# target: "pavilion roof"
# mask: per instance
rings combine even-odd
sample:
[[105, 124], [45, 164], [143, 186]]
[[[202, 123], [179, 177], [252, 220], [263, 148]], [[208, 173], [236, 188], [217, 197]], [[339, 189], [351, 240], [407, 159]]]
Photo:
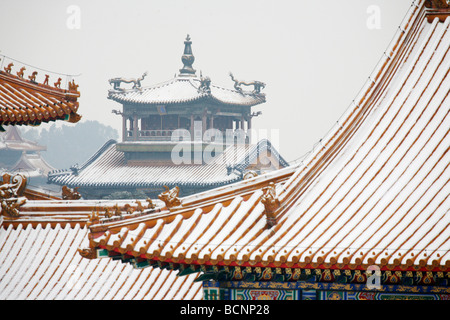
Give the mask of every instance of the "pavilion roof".
[[259, 156], [266, 152], [276, 159], [281, 167], [285, 167], [289, 165], [280, 155], [268, 140], [263, 139], [254, 145], [236, 144], [226, 147], [224, 151], [209, 163], [201, 164], [169, 164], [161, 165], [157, 163], [141, 165], [130, 165], [126, 163], [124, 152], [116, 151], [116, 141], [112, 140], [108, 142], [84, 164], [76, 170], [56, 170], [49, 173], [48, 181], [52, 183], [71, 187], [100, 188], [118, 188], [149, 187], [161, 188], [165, 185], [170, 186], [203, 186], [216, 187], [241, 180], [245, 169], [255, 162]]
[[110, 300], [151, 299], [162, 300], [178, 299], [197, 300], [202, 298], [201, 283], [194, 282], [195, 276], [177, 277], [177, 272], [172, 270], [153, 268], [138, 269], [129, 264], [124, 264], [119, 260], [104, 259], [100, 260], [86, 260], [77, 253], [77, 249], [84, 246], [88, 233], [86, 223], [92, 210], [99, 210], [102, 216], [105, 207], [120, 206], [127, 204], [136, 205], [135, 200], [125, 200], [110, 202], [105, 201], [65, 200], [36, 201], [28, 200], [21, 208], [20, 217], [12, 218], [0, 215], [0, 300], [12, 299], [19, 300], [83, 299], [87, 300], [100, 299]]
[[22, 138], [16, 126], [6, 126], [4, 132], [0, 132], [0, 150], [5, 149], [9, 150], [28, 151], [40, 151], [47, 150], [45, 146], [38, 145], [36, 142], [32, 141]]
[[24, 173], [29, 177], [36, 176], [42, 176], [46, 177], [48, 173], [56, 169], [50, 165], [46, 160], [41, 157], [40, 153], [22, 153], [20, 159], [14, 164], [10, 170], [19, 172]]
[[[449, 109], [450, 31], [448, 10], [445, 19], [440, 16], [428, 21], [430, 11], [424, 5], [424, 1], [415, 1], [390, 46], [354, 103], [339, 120], [336, 125], [287, 180], [278, 179], [287, 169], [180, 199], [182, 205], [168, 210], [162, 206], [158, 212], [150, 211], [136, 217], [131, 216], [122, 220], [101, 219], [91, 225], [89, 230], [90, 250], [103, 249], [116, 258], [121, 256], [125, 260], [147, 260], [149, 264], [160, 263], [196, 266], [234, 266], [247, 267], [364, 269], [373, 264], [380, 266], [383, 270], [450, 271], [450, 228], [448, 183], [450, 176], [448, 151], [450, 143], [448, 132], [450, 126]], [[264, 188], [272, 183], [276, 186], [271, 198]]]
[[[192, 42], [189, 35], [186, 36], [184, 52], [182, 56], [183, 67], [178, 74], [174, 78], [162, 83], [147, 87], [141, 87], [141, 82], [147, 75], [146, 71], [141, 78], [135, 79], [114, 78], [109, 80], [110, 84], [114, 84], [114, 88], [108, 91], [108, 98], [123, 104], [160, 105], [187, 103], [196, 102], [200, 101], [225, 105], [242, 106], [252, 106], [266, 102], [265, 94], [259, 91], [266, 85], [259, 81], [253, 81], [249, 82], [236, 80], [230, 72], [231, 79], [234, 81], [234, 89], [228, 89], [212, 84], [210, 77], [196, 76], [196, 71], [192, 66], [195, 60], [191, 46]], [[121, 82], [134, 83], [133, 88], [127, 89], [120, 87]], [[241, 86], [251, 86], [248, 88]]]
[[226, 88], [211, 84], [209, 92], [201, 89], [201, 78], [197, 77], [190, 77], [176, 76], [175, 78], [159, 84], [147, 87], [143, 87], [141, 90], [135, 89], [126, 89], [119, 91], [111, 89], [108, 93], [108, 98], [120, 103], [126, 103], [152, 105], [189, 103], [198, 101], [213, 102], [226, 105], [248, 106], [252, 106], [266, 102], [265, 93], [254, 93], [250, 91], [240, 91]]

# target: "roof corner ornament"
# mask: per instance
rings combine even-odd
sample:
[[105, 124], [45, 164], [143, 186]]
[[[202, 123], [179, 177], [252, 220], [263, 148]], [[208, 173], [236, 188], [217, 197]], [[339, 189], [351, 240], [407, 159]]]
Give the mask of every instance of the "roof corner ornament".
[[120, 88], [120, 84], [123, 82], [124, 83], [133, 83], [133, 85], [132, 89], [138, 90], [141, 91], [141, 83], [148, 74], [148, 72], [144, 72], [142, 76], [136, 79], [132, 78], [122, 78], [124, 77], [113, 78], [108, 80], [110, 85], [113, 85], [113, 89], [118, 91], [122, 91], [126, 90], [124, 88]]
[[97, 250], [98, 249], [89, 247], [90, 248], [78, 248], [77, 250], [80, 255], [84, 258], [89, 259], [96, 259], [97, 257]]
[[19, 207], [23, 205], [27, 201], [26, 197], [22, 196], [25, 189], [27, 183], [27, 179], [21, 174], [16, 174], [11, 181], [11, 177], [9, 174], [5, 173], [2, 178], [3, 178], [3, 182], [0, 186], [0, 195], [1, 211], [3, 215], [11, 217], [19, 217]]
[[203, 78], [201, 71], [200, 74], [200, 85], [198, 89], [199, 92], [210, 94], [211, 92], [210, 83], [211, 85], [211, 80], [208, 76], [204, 77]]
[[123, 207], [122, 209], [128, 214], [130, 214], [134, 213], [136, 209], [133, 207], [128, 203], [126, 203]]
[[54, 87], [57, 88], [61, 88], [61, 84], [62, 78], [59, 77], [57, 81], [54, 83]]
[[159, 199], [163, 201], [168, 209], [179, 206], [181, 205], [181, 201], [178, 197], [179, 193], [180, 190], [178, 186], [173, 187], [175, 188], [170, 189], [166, 186], [164, 186], [165, 190], [160, 194], [158, 196]]
[[267, 220], [266, 227], [269, 229], [277, 224], [277, 217], [276, 212], [280, 206], [279, 200], [276, 194], [276, 187], [274, 182], [270, 182], [268, 186], [262, 189], [264, 193], [261, 197], [261, 203], [263, 203], [265, 210], [264, 212], [266, 216]]
[[153, 202], [151, 198], [147, 198], [146, 200], [148, 205], [147, 204], [147, 209], [154, 209], [156, 206]]
[[49, 84], [49, 75], [47, 74], [45, 74], [45, 78], [43, 82], [43, 86], [44, 85], [48, 86]]
[[116, 216], [121, 217], [122, 215], [122, 213], [120, 209], [118, 204], [116, 203], [117, 204], [113, 207], [114, 211], [114, 216]]
[[81, 194], [77, 191], [78, 189], [78, 187], [72, 189], [64, 185], [62, 188], [62, 199], [65, 200], [77, 200], [81, 198]]
[[72, 112], [69, 116], [67, 120], [68, 122], [72, 123], [76, 123], [80, 121], [81, 119], [83, 117], [75, 112]]
[[109, 218], [113, 217], [113, 214], [108, 207], [104, 207], [105, 213], [104, 211], [104, 216], [105, 218]]
[[13, 66], [15, 65], [13, 63], [9, 63], [6, 67], [4, 67], [5, 72], [10, 74]]
[[230, 72], [229, 74], [231, 78], [234, 83], [234, 87], [237, 91], [242, 92], [242, 85], [249, 86], [254, 86], [254, 90], [251, 92], [254, 94], [259, 94], [264, 87], [265, 89], [265, 83], [264, 83], [260, 81], [252, 81], [250, 82], [240, 81], [234, 78], [233, 74]]
[[39, 72], [35, 71], [29, 76], [28, 75], [29, 80], [33, 83], [37, 83], [36, 81], [36, 77], [38, 73]]
[[23, 78], [24, 76], [24, 72], [26, 69], [27, 68], [23, 67], [16, 73], [18, 77]]
[[252, 112], [250, 116], [251, 117], [256, 117], [262, 114], [262, 111], [258, 111], [256, 112]]
[[74, 78], [72, 81], [68, 83], [69, 91], [78, 92], [79, 92], [78, 89], [79, 85], [75, 84]]
[[137, 205], [136, 207], [136, 211], [139, 212], [144, 212], [144, 211], [146, 208], [142, 205], [141, 201], [137, 200], [135, 201]]
[[98, 209], [96, 212], [94, 209], [89, 217], [88, 221], [86, 225], [89, 227], [100, 222], [100, 219]]

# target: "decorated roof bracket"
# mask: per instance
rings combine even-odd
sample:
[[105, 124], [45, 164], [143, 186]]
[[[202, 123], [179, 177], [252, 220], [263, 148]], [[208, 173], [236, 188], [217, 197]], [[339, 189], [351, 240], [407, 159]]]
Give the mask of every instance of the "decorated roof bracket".
[[6, 173], [3, 176], [2, 183], [0, 186], [0, 191], [1, 213], [6, 216], [13, 217], [19, 217], [19, 207], [23, 205], [27, 201], [26, 197], [22, 196], [25, 189], [27, 183], [27, 179], [21, 174], [16, 174], [11, 180], [11, 176]]
[[196, 273], [200, 271], [200, 267], [195, 265], [188, 265], [184, 267], [182, 265], [179, 270], [180, 270], [177, 276], [183, 276], [188, 275], [194, 273]]
[[268, 186], [262, 189], [263, 193], [261, 197], [261, 201], [265, 208], [264, 212], [266, 216], [266, 228], [270, 229], [272, 227], [277, 224], [277, 212], [280, 206], [280, 202], [276, 194], [276, 187], [274, 183], [270, 182]]

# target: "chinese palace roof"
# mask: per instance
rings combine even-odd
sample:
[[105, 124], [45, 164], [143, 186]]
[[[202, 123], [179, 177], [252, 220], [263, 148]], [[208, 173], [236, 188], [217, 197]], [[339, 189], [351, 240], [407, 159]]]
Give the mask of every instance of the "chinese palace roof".
[[[20, 214], [15, 217], [0, 215], [0, 299], [202, 299], [202, 283], [193, 281], [199, 279], [198, 273], [229, 268], [254, 271], [273, 268], [274, 273], [303, 270], [353, 272], [374, 264], [390, 275], [417, 273], [450, 273], [449, 200], [449, 120], [450, 11], [424, 7], [430, 1], [414, 1], [394, 40], [367, 84], [338, 123], [302, 163], [180, 199], [180, 205], [168, 208], [161, 200], [154, 200], [154, 208], [143, 208], [116, 216], [107, 215], [107, 208], [131, 206], [138, 208], [138, 200], [29, 200], [20, 207]], [[431, 287], [432, 292], [442, 292], [440, 287]], [[449, 294], [448, 286], [442, 290]]]
[[47, 150], [45, 146], [38, 145], [38, 144], [32, 141], [22, 138], [16, 126], [6, 126], [4, 132], [0, 132], [0, 150], [7, 150], [30, 151], [42, 151]]
[[365, 269], [374, 263], [383, 270], [450, 271], [449, 162], [450, 128], [449, 107], [450, 34], [448, 8], [444, 17], [429, 18], [432, 13], [421, 0], [413, 3], [395, 38], [354, 103], [339, 120], [337, 124], [287, 180], [276, 180], [276, 174], [243, 181], [180, 199], [180, 205], [169, 210], [162, 206], [158, 212], [149, 211], [137, 217], [131, 215], [121, 220], [104, 218], [92, 223], [89, 232], [91, 258], [97, 250], [106, 250], [111, 257], [153, 265], [159, 263], [175, 266], [212, 268], [235, 266], [247, 268], [272, 267], [276, 268]]
[[12, 166], [11, 171], [16, 171], [21, 172], [25, 174], [29, 177], [33, 177], [40, 176], [47, 177], [48, 173], [55, 170], [55, 168], [51, 166], [48, 162], [43, 159], [39, 153], [22, 153], [20, 159]]
[[[265, 88], [265, 84], [259, 81], [248, 82], [236, 80], [230, 72], [231, 79], [234, 81], [234, 89], [228, 89], [212, 84], [210, 77], [196, 76], [196, 71], [192, 66], [195, 60], [191, 46], [192, 43], [188, 34], [184, 43], [185, 45], [184, 52], [182, 56], [183, 67], [177, 75], [172, 79], [163, 83], [147, 87], [141, 87], [141, 82], [148, 73], [144, 73], [141, 78], [135, 79], [129, 79], [117, 78], [109, 80], [110, 84], [114, 84], [114, 88], [108, 91], [108, 98], [123, 104], [161, 105], [197, 102], [213, 103], [236, 106], [252, 106], [266, 102], [265, 94], [260, 92], [261, 88]], [[133, 88], [127, 89], [118, 87], [121, 82], [135, 82]], [[244, 90], [241, 86], [253, 86], [254, 90], [250, 91]]]
[[48, 79], [45, 83], [40, 83], [36, 82], [36, 78], [37, 72], [33, 72], [30, 76], [26, 77], [22, 69], [14, 72], [14, 63], [10, 63], [0, 71], [0, 126], [11, 125], [39, 125], [40, 123], [58, 120], [65, 120], [71, 122], [77, 122], [81, 117], [77, 112], [79, 105], [77, 98], [81, 95], [77, 90], [78, 86], [71, 82], [68, 90], [60, 89], [60, 80], [56, 82], [53, 86], [48, 84]]
[[150, 268], [138, 269], [129, 264], [124, 264], [119, 260], [104, 259], [100, 260], [86, 260], [77, 253], [77, 249], [83, 246], [88, 234], [86, 223], [89, 215], [92, 211], [105, 206], [124, 205], [125, 201], [104, 202], [106, 201], [67, 200], [35, 201], [29, 200], [22, 208], [20, 217], [13, 220], [0, 215], [0, 300], [20, 300], [105, 299], [109, 300], [132, 299], [202, 299], [201, 283], [193, 282], [196, 276], [178, 277], [175, 271]]
[[195, 164], [175, 164], [171, 163], [163, 165], [155, 164], [135, 165], [126, 164], [124, 152], [116, 150], [116, 141], [110, 140], [90, 159], [76, 170], [58, 171], [50, 172], [48, 179], [50, 183], [75, 187], [96, 188], [100, 187], [115, 188], [146, 187], [157, 187], [162, 189], [163, 185], [172, 186], [204, 186], [215, 187], [242, 180], [244, 170], [262, 153], [268, 151], [276, 159], [280, 166], [285, 167], [289, 164], [282, 158], [269, 141], [264, 139], [260, 141], [255, 145], [234, 144], [228, 147], [212, 161], [201, 165]]
[[[17, 157], [15, 161], [6, 166], [8, 171], [19, 171], [26, 174], [29, 177], [35, 177], [39, 176], [46, 177], [49, 172], [56, 170], [42, 158], [39, 152], [46, 150], [46, 147], [29, 140], [22, 138], [16, 126], [5, 126], [5, 132], [0, 132], [0, 152], [18, 151], [22, 153]], [[3, 163], [0, 160], [0, 165]]]
[[256, 93], [244, 91], [239, 91], [225, 88], [211, 84], [209, 92], [201, 89], [201, 79], [197, 77], [188, 77], [178, 76], [170, 80], [160, 84], [148, 87], [144, 87], [140, 90], [131, 89], [120, 91], [110, 90], [108, 94], [108, 98], [120, 103], [146, 104], [153, 105], [186, 103], [199, 101], [212, 102], [229, 105], [248, 106], [253, 106], [265, 102], [265, 95], [262, 93]]

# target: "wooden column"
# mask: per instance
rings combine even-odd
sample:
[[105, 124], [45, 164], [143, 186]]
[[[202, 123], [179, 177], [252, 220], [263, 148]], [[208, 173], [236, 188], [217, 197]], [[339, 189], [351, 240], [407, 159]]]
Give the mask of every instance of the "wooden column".
[[133, 118], [133, 140], [136, 141], [138, 140], [138, 119], [137, 115], [134, 115]]
[[251, 142], [251, 121], [252, 117], [250, 115], [247, 120], [247, 135], [249, 139], [248, 138], [250, 144]]
[[127, 130], [127, 120], [126, 116], [122, 114], [122, 141], [126, 141], [128, 135]]
[[206, 114], [203, 114], [202, 119], [202, 137], [203, 135], [206, 130], [207, 122], [207, 118]]
[[191, 115], [191, 124], [190, 129], [191, 139], [193, 142], [194, 138], [194, 115]]

